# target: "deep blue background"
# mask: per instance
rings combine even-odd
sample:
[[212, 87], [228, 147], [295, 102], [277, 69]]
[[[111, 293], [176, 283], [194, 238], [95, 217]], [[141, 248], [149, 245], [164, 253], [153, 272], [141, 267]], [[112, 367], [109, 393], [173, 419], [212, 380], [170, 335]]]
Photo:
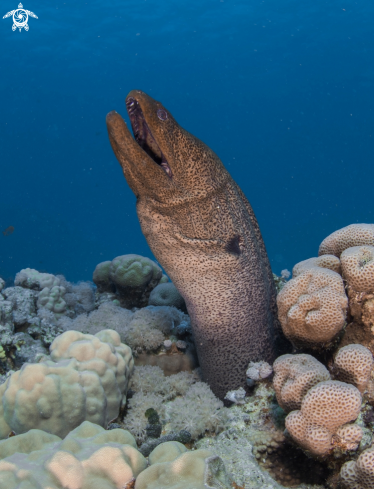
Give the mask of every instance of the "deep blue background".
[[[125, 115], [124, 98], [131, 89], [140, 89], [162, 102], [182, 126], [209, 145], [217, 153], [246, 194], [257, 215], [275, 273], [317, 253], [321, 240], [333, 231], [354, 222], [373, 222], [373, 199], [374, 5], [372, 1], [301, 0], [176, 0], [50, 1], [24, 0], [24, 8], [33, 11], [39, 18], [29, 18], [30, 31], [11, 31], [12, 19], [0, 19], [0, 232], [12, 225], [16, 230], [9, 236], [0, 235], [0, 276], [8, 278], [27, 266], [54, 273], [63, 273], [70, 281], [89, 280], [97, 263], [128, 252], [153, 257], [139, 227], [135, 209], [135, 199], [110, 148], [105, 127], [105, 114], [114, 109]], [[1, 16], [16, 8], [19, 0], [1, 0]]]

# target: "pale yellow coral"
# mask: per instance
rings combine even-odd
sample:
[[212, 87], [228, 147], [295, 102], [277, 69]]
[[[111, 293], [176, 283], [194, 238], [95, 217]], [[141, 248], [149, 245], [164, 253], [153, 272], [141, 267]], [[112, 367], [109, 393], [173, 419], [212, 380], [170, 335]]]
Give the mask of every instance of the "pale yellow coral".
[[77, 331], [68, 331], [56, 338], [50, 348], [52, 358], [36, 364], [24, 364], [20, 370], [12, 374], [0, 388], [0, 438], [5, 438], [12, 430], [19, 434], [37, 428], [62, 437], [86, 420], [106, 427], [110, 421], [118, 416], [119, 410], [125, 398], [129, 379], [134, 363], [130, 347], [120, 342], [119, 334], [112, 330], [105, 330], [94, 335], [86, 335]]

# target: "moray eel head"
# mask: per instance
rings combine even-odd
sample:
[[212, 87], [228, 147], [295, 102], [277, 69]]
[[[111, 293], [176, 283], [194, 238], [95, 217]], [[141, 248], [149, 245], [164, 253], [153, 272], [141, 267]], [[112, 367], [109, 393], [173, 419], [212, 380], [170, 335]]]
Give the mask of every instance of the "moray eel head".
[[106, 119], [109, 137], [112, 148], [123, 169], [124, 174], [131, 188], [137, 197], [144, 195], [155, 197], [160, 201], [167, 200], [177, 192], [180, 198], [193, 195], [201, 195], [212, 190], [212, 184], [220, 186], [219, 178], [211, 179], [212, 174], [221, 175], [225, 173], [224, 167], [210, 148], [179, 125], [168, 110], [164, 108], [162, 104], [141, 91], [133, 89], [126, 98], [126, 106], [133, 132], [133, 138], [123, 118], [114, 110], [108, 114]]

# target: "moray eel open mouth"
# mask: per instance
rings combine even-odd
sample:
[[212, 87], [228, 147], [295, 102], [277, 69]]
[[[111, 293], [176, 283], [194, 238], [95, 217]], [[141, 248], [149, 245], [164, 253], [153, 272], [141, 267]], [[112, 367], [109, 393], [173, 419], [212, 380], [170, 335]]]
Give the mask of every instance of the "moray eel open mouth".
[[135, 140], [138, 144], [148, 155], [151, 159], [165, 171], [169, 178], [172, 178], [172, 171], [164, 155], [155, 140], [148, 126], [141, 108], [140, 105], [136, 99], [132, 97], [127, 97], [126, 104], [127, 111], [129, 116]]

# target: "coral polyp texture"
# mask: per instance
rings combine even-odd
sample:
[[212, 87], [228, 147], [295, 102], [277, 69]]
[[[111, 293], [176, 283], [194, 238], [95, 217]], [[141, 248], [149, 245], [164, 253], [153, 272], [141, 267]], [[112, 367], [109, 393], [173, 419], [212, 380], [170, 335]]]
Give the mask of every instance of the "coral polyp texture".
[[68, 331], [56, 338], [50, 348], [50, 357], [39, 363], [31, 364], [24, 364], [20, 370], [11, 374], [9, 378], [0, 387], [0, 438], [5, 438], [12, 431], [18, 434], [25, 433], [30, 429], [37, 428], [62, 437], [87, 420], [106, 427], [110, 421], [118, 416], [121, 405], [125, 402], [128, 382], [133, 366], [133, 360], [131, 349], [120, 341], [119, 334], [111, 330], [105, 330], [94, 335], [86, 335], [76, 331]]
[[347, 281], [348, 285], [358, 292], [374, 292], [374, 246], [354, 246], [343, 251], [340, 258], [342, 267], [343, 277]]
[[312, 348], [327, 347], [341, 331], [345, 323], [348, 302], [345, 292], [343, 281], [339, 274], [327, 269], [316, 267], [307, 270], [297, 277], [290, 280], [283, 288], [277, 296], [279, 318], [285, 335], [297, 348], [307, 347]]
[[342, 382], [329, 380], [319, 383], [308, 391], [302, 402], [300, 410], [292, 411], [286, 418], [286, 427], [293, 440], [305, 450], [316, 456], [324, 457], [333, 449], [337, 439], [340, 448], [351, 450], [356, 449], [362, 437], [362, 432], [359, 426], [351, 427], [348, 423], [357, 419], [360, 412], [362, 398], [356, 387]]
[[366, 224], [352, 224], [345, 227], [334, 232], [324, 239], [320, 245], [318, 254], [320, 255], [331, 254], [340, 257], [341, 253], [348, 248], [352, 247], [365, 245], [374, 246], [374, 224]]
[[296, 264], [293, 268], [292, 273], [292, 277], [294, 278], [296, 277], [305, 271], [311, 268], [317, 267], [329, 269], [340, 274], [341, 274], [341, 266], [339, 258], [333, 255], [322, 255], [322, 256], [310, 258], [300, 262]]
[[369, 349], [359, 344], [352, 344], [341, 348], [335, 358], [333, 369], [334, 377], [340, 380], [354, 385], [363, 393], [367, 386], [370, 379], [373, 366], [373, 356]]
[[342, 486], [346, 489], [372, 489], [374, 486], [374, 447], [366, 450], [358, 457], [357, 461], [349, 461], [344, 464], [340, 472], [340, 479]]
[[273, 366], [275, 373], [273, 383], [278, 403], [287, 412], [294, 410], [300, 409], [303, 398], [310, 389], [320, 382], [330, 380], [330, 375], [327, 369], [316, 359], [310, 355], [306, 354], [299, 354], [295, 355], [287, 354], [278, 357]]

